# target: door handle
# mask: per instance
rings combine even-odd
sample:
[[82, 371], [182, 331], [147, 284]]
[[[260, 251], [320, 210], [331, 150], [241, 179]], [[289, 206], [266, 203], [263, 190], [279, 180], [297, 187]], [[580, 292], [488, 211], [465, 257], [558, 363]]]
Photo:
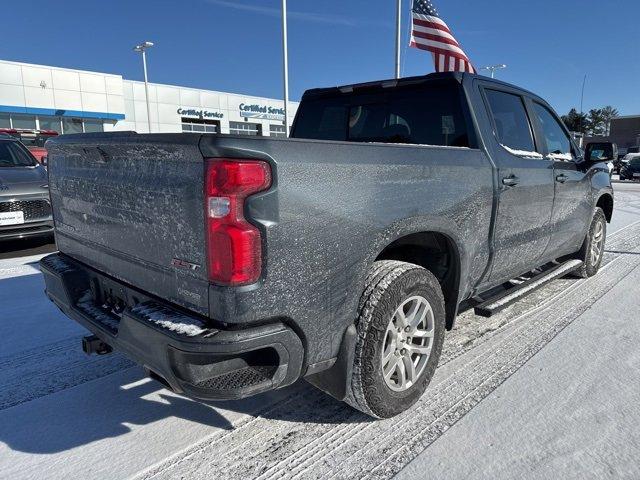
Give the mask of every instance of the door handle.
[[516, 186], [519, 182], [519, 178], [515, 175], [513, 174], [511, 175], [502, 179], [502, 183], [506, 186]]
[[568, 180], [568, 176], [564, 174], [561, 174], [556, 176], [556, 181], [560, 183], [564, 183]]

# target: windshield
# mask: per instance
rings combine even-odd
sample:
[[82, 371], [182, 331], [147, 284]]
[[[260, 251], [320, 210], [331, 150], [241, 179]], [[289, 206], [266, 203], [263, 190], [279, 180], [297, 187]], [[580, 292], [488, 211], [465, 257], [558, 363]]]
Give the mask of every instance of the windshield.
[[17, 141], [2, 141], [0, 144], [0, 168], [13, 167], [22, 167], [35, 166], [37, 162], [35, 160]]
[[51, 135], [44, 135], [40, 134], [36, 135], [30, 134], [32, 135], [21, 134], [20, 139], [23, 144], [28, 147], [38, 147], [43, 148], [46, 141], [54, 136]]
[[469, 147], [469, 140], [462, 105], [460, 88], [458, 84], [439, 83], [416, 86], [408, 86], [391, 89], [383, 88], [343, 94], [337, 93], [303, 100], [297, 116], [292, 137], [297, 138], [359, 142], [399, 143], [448, 146]]
[[632, 159], [631, 159], [629, 163], [631, 166], [636, 167], [640, 167], [640, 157], [636, 157]]

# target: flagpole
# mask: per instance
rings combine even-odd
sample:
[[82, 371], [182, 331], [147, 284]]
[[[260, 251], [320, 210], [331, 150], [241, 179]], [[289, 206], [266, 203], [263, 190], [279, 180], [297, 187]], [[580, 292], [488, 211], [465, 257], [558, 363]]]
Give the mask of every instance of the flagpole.
[[396, 24], [396, 40], [395, 63], [395, 78], [399, 79], [401, 75], [401, 30], [402, 26], [401, 22], [402, 8], [402, 0], [397, 0], [397, 8], [396, 15], [397, 13]]
[[285, 134], [287, 138], [289, 135], [289, 90], [288, 57], [287, 19], [287, 0], [282, 0], [282, 31], [283, 53], [283, 64], [284, 86], [284, 114]]

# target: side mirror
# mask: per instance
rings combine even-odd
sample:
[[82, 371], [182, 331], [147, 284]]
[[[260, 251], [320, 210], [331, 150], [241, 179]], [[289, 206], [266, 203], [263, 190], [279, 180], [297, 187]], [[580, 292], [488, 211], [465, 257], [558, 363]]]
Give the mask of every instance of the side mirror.
[[586, 146], [584, 160], [590, 164], [604, 162], [610, 162], [616, 160], [618, 156], [617, 147], [616, 143], [604, 142], [600, 142], [596, 143], [588, 143]]

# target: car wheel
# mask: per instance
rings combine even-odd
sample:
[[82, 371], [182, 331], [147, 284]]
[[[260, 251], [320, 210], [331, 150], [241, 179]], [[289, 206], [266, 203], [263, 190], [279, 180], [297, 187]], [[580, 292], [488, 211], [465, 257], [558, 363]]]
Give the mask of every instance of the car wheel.
[[602, 209], [598, 207], [596, 209], [586, 237], [581, 248], [576, 257], [584, 262], [582, 267], [574, 272], [574, 275], [581, 278], [587, 278], [596, 274], [600, 267], [604, 253], [606, 238], [606, 229], [607, 227], [606, 218]]
[[445, 327], [445, 312], [443, 295], [439, 283], [432, 273], [417, 265], [396, 261], [382, 261], [374, 263], [367, 278], [365, 290], [360, 301], [358, 318], [356, 324], [358, 335], [355, 352], [350, 394], [346, 398], [347, 403], [371, 416], [378, 418], [390, 418], [406, 410], [416, 403], [427, 387], [435, 371], [442, 349]]

